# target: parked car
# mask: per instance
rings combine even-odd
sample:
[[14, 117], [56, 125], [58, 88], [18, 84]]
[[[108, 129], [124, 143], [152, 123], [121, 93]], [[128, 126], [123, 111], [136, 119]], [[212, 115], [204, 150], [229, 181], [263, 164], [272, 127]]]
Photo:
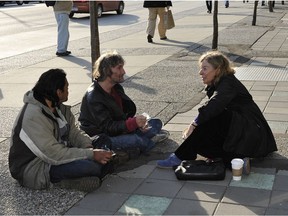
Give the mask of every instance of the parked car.
[[[99, 18], [100, 17], [101, 17], [103, 12], [114, 11], [116, 11], [117, 14], [123, 14], [124, 8], [124, 1], [116, 1], [118, 0], [112, 1], [107, 1], [103, 0], [105, 1], [96, 1], [98, 8], [97, 13]], [[89, 1], [85, 0], [81, 0], [79, 1], [73, 1], [73, 7], [71, 12], [69, 16], [71, 18], [73, 17], [75, 13], [89, 13]]]
[[[15, 1], [0, 1], [0, 6], [4, 6], [6, 2], [7, 3], [12, 3]], [[16, 5], [22, 5], [24, 1], [16, 1], [14, 2], [18, 4]]]

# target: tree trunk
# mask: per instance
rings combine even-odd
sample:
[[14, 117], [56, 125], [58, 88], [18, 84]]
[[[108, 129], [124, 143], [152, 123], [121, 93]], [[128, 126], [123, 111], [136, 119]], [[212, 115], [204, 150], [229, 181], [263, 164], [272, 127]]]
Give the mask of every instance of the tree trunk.
[[254, 1], [254, 10], [253, 15], [252, 26], [255, 26], [256, 24], [257, 14], [258, 0], [256, 1]]
[[213, 21], [213, 35], [212, 46], [212, 50], [217, 50], [218, 46], [218, 0], [215, 0], [214, 3]]
[[[97, 6], [96, 1], [89, 1], [90, 19], [90, 23], [91, 41], [91, 53], [92, 69], [92, 73], [93, 73], [96, 60], [99, 58], [100, 54], [100, 47], [99, 36], [98, 23], [98, 19]], [[93, 81], [93, 76], [91, 76], [91, 77]]]

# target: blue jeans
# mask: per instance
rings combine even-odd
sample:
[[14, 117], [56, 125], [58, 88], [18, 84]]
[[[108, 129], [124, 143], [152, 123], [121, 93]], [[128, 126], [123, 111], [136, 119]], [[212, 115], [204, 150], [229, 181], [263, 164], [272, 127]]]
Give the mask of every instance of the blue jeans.
[[139, 129], [132, 133], [111, 137], [110, 138], [112, 142], [112, 150], [122, 150], [134, 148], [139, 148], [141, 152], [146, 152], [153, 148], [156, 144], [150, 139], [153, 137], [161, 131], [163, 125], [160, 119], [150, 119], [148, 122], [149, 126], [151, 127], [148, 131], [144, 132], [143, 132]]
[[57, 48], [57, 52], [62, 53], [67, 51], [69, 39], [69, 14], [63, 13], [55, 13], [55, 17], [57, 22], [58, 27], [58, 31]]
[[55, 183], [65, 179], [69, 179], [85, 177], [94, 176], [101, 177], [102, 173], [103, 165], [92, 160], [78, 160], [66, 164], [58, 165], [52, 165], [50, 169], [50, 182]]

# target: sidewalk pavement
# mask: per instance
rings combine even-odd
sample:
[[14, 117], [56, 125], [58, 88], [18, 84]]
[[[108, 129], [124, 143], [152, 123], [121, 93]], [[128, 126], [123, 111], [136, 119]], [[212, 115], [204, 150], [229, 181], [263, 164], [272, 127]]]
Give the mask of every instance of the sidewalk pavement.
[[[261, 161], [259, 167], [253, 167], [249, 176], [243, 176], [241, 182], [233, 181], [231, 171], [226, 170], [226, 177], [224, 181], [178, 181], [172, 169], [160, 169], [156, 167], [156, 161], [152, 161], [137, 168], [111, 175], [102, 184], [98, 190], [89, 194], [83, 199], [72, 207], [66, 214], [107, 215], [185, 215], [286, 215], [288, 210], [288, 171], [274, 168], [261, 168]], [[264, 114], [275, 136], [280, 135], [287, 135], [288, 129], [288, 58], [276, 58], [272, 56], [265, 57], [254, 57], [236, 70], [236, 75], [245, 85]], [[276, 51], [288, 52], [288, 15], [286, 14], [281, 21], [286, 24], [286, 28], [276, 28], [262, 36], [252, 47], [253, 51]], [[205, 98], [196, 106], [187, 112], [178, 114], [165, 125], [164, 129], [176, 132], [182, 132], [196, 115], [198, 107], [207, 99]], [[276, 154], [270, 157], [277, 158]], [[283, 145], [287, 144], [287, 139]]]
[[[268, 157], [269, 164], [265, 163], [266, 159], [252, 165], [252, 173], [248, 176], [243, 176], [242, 181], [238, 182], [232, 181], [231, 172], [227, 171], [225, 181], [179, 181], [172, 170], [156, 168], [156, 161], [154, 160], [138, 167], [113, 174], [106, 178], [99, 189], [86, 195], [72, 193], [76, 201], [62, 203], [63, 206], [68, 205], [61, 214], [92, 215], [111, 215], [115, 214], [138, 215], [198, 215], [202, 214], [217, 215], [269, 215], [286, 214], [288, 210], [288, 172], [275, 166], [277, 160], [282, 161], [287, 161], [287, 141], [286, 137], [288, 129], [288, 69], [287, 56], [278, 58], [277, 52], [288, 53], [288, 13], [274, 26], [254, 43], [247, 55], [252, 55], [249, 61], [244, 63], [236, 68], [236, 76], [244, 83], [263, 112], [276, 138], [279, 151]], [[69, 105], [74, 106], [78, 105], [91, 79], [90, 69], [91, 71], [90, 58], [72, 56], [67, 58], [54, 58], [29, 66], [12, 70], [7, 73], [2, 73], [0, 81], [4, 97], [0, 102], [0, 108], [14, 107], [17, 112], [22, 105], [23, 93], [30, 89], [43, 71], [51, 67], [60, 67], [69, 72], [67, 76], [70, 83]], [[163, 60], [171, 57], [171, 53], [164, 51], [173, 46], [174, 55], [193, 43], [179, 44], [175, 46], [175, 42], [191, 40], [195, 43], [200, 43], [211, 36], [211, 20], [204, 16], [205, 11], [197, 16], [174, 15], [177, 20], [177, 31], [170, 31], [168, 36], [176, 40], [164, 41], [162, 48], [156, 43], [151, 45], [157, 49], [163, 49], [160, 55], [130, 55], [124, 56], [127, 63], [126, 69], [130, 77], [158, 63]], [[163, 128], [175, 133], [180, 137], [182, 131], [196, 115], [197, 109], [206, 99], [202, 97], [199, 104], [174, 116]], [[122, 37], [103, 44], [105, 49], [112, 49], [116, 47], [124, 49], [139, 49], [147, 47], [147, 42], [143, 39], [144, 31], [139, 32]], [[252, 14], [249, 9], [241, 7], [240, 2], [235, 2], [236, 7], [229, 8], [231, 15], [219, 15], [220, 31]], [[4, 199], [2, 206], [1, 214], [17, 212], [32, 214], [27, 208], [24, 212], [8, 209], [16, 206]], [[27, 195], [27, 199], [36, 194], [22, 188], [15, 190], [22, 193], [32, 193]], [[190, 30], [185, 27], [190, 25], [195, 19], [198, 23]], [[7, 144], [8, 137], [2, 136], [0, 139], [1, 143]], [[39, 208], [46, 204], [52, 200], [45, 199]], [[60, 192], [57, 205], [61, 205], [61, 191]], [[257, 54], [262, 52], [269, 53], [264, 57]], [[14, 83], [17, 83], [18, 91], [14, 91]], [[19, 74], [26, 74], [19, 79]], [[2, 118], [8, 117], [2, 113]], [[47, 213], [54, 214], [50, 212], [47, 208]], [[237, 40], [237, 34], [233, 38]], [[195, 32], [202, 32], [196, 35]], [[126, 41], [131, 41], [128, 45]], [[3, 155], [7, 157], [7, 152]]]

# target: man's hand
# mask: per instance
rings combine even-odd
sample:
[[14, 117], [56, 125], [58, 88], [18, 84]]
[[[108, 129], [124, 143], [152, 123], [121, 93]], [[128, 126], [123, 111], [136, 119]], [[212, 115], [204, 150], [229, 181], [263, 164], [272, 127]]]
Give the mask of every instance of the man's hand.
[[93, 150], [94, 156], [94, 160], [102, 164], [107, 164], [112, 158], [113, 151], [112, 153], [112, 151], [108, 151], [103, 149], [95, 149]]
[[139, 128], [144, 128], [147, 123], [147, 120], [145, 116], [142, 115], [138, 115], [134, 118], [136, 118], [136, 122]]

